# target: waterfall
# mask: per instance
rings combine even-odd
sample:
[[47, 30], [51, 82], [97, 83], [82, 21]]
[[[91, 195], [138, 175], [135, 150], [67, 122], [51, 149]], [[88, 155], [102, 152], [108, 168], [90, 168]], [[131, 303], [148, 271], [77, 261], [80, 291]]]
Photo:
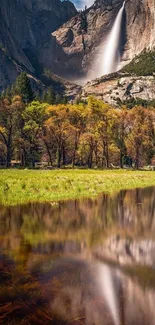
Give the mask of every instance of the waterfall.
[[120, 53], [119, 51], [120, 47], [121, 29], [123, 14], [124, 9], [125, 5], [125, 0], [121, 8], [118, 13], [111, 31], [109, 35], [108, 34], [107, 42], [101, 45], [97, 57], [96, 57], [93, 65], [93, 69], [88, 75], [87, 81], [110, 73], [115, 72], [118, 70], [120, 61]]
[[121, 31], [122, 21], [125, 4], [126, 0], [123, 3], [123, 4], [118, 13], [111, 30], [107, 38], [107, 41], [102, 44], [101, 45], [98, 52], [92, 65], [92, 69], [89, 72], [86, 77], [74, 80], [77, 84], [79, 84], [83, 85], [87, 82], [92, 80], [93, 79], [101, 77], [104, 75], [109, 74], [115, 72], [119, 69], [120, 59], [121, 59], [120, 55]]
[[103, 75], [111, 73], [117, 71], [119, 63], [120, 63], [120, 58], [119, 49], [120, 41], [121, 27], [123, 14], [125, 3], [124, 1], [123, 5], [119, 11], [113, 26], [110, 34], [105, 48], [104, 51], [102, 64], [101, 71]]

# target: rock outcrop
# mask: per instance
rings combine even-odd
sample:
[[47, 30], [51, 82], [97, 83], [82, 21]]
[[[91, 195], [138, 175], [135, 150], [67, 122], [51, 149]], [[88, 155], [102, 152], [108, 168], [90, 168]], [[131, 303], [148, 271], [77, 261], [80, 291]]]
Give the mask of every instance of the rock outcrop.
[[126, 75], [122, 73], [115, 73], [108, 76], [103, 77], [87, 83], [82, 89], [81, 98], [85, 99], [92, 95], [95, 97], [115, 106], [121, 101], [129, 100], [132, 98], [136, 99], [139, 98], [143, 100], [152, 101], [150, 100], [155, 100], [155, 80], [154, 76], [136, 76]]

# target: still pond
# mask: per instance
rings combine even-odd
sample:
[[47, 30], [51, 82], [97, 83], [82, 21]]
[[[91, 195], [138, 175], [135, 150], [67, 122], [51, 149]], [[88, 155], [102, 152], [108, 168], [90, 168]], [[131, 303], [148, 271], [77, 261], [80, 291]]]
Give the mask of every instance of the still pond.
[[16, 325], [15, 324], [32, 325], [41, 324], [76, 325], [80, 324], [93, 325], [155, 325], [155, 269], [155, 187], [149, 188], [123, 191], [110, 195], [101, 195], [95, 199], [85, 199], [41, 204], [37, 203], [14, 207], [8, 207], [0, 206], [0, 324]]

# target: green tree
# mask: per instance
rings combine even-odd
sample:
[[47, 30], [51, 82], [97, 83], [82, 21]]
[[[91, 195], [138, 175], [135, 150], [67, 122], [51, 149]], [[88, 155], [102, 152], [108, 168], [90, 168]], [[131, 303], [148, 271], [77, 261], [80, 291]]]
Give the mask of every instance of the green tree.
[[24, 103], [28, 104], [29, 103], [33, 100], [34, 96], [34, 95], [30, 82], [29, 78], [27, 76], [26, 72], [23, 72], [17, 77], [14, 88], [15, 95], [20, 95]]
[[42, 130], [43, 126], [46, 116], [45, 112], [47, 107], [47, 103], [41, 103], [37, 101], [34, 101], [27, 106], [26, 106], [24, 111], [22, 115], [24, 123], [23, 130], [22, 134], [24, 142], [24, 146], [25, 158], [26, 164], [30, 164], [33, 168], [34, 166], [36, 158], [38, 161], [39, 155], [39, 141], [41, 141], [42, 137]]
[[55, 103], [55, 95], [54, 91], [52, 87], [47, 88], [49, 89], [43, 91], [42, 97], [42, 101], [46, 103], [51, 104], [51, 105]]

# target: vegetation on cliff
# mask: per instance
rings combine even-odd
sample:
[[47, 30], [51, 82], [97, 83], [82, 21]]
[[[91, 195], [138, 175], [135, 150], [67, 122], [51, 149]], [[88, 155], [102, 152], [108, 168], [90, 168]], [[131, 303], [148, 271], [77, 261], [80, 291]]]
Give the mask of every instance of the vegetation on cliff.
[[131, 62], [122, 69], [122, 71], [130, 74], [134, 74], [138, 76], [146, 76], [151, 75], [155, 73], [155, 51], [143, 51], [140, 55], [136, 56]]

